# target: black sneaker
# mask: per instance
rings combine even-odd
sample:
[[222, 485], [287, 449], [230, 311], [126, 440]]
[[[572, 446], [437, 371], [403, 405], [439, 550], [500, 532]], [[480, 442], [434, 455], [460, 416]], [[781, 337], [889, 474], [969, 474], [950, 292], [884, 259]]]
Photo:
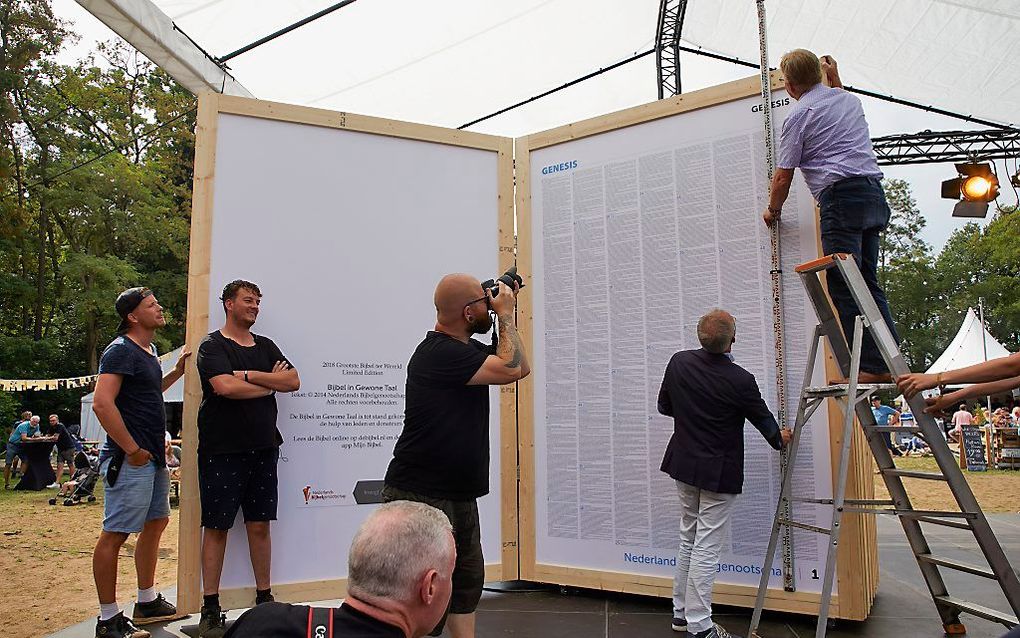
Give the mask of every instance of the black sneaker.
[[266, 593], [268, 594], [256, 596], [255, 605], [260, 605], [266, 603], [275, 602], [275, 597], [270, 593]]
[[95, 634], [96, 638], [150, 638], [151, 634], [148, 631], [140, 629], [130, 620], [125, 617], [121, 611], [116, 616], [104, 621], [97, 619], [96, 631]]
[[683, 616], [678, 616], [674, 615], [672, 619], [671, 627], [673, 631], [680, 632], [687, 632], [687, 622]]
[[199, 638], [222, 638], [226, 630], [225, 624], [226, 616], [222, 612], [220, 606], [202, 606], [200, 620], [198, 627], [198, 634]]
[[717, 624], [714, 624], [710, 629], [695, 633], [689, 634], [690, 638], [742, 638], [725, 630], [724, 628]]
[[178, 614], [176, 607], [164, 598], [162, 594], [158, 594], [155, 600], [145, 603], [135, 602], [132, 618], [136, 624], [142, 625], [173, 620], [184, 617], [184, 614]]

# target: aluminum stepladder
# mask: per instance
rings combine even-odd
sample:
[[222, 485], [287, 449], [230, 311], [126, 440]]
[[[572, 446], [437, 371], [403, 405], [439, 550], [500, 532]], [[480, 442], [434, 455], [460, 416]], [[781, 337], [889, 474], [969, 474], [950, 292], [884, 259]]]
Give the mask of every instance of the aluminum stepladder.
[[[811, 344], [794, 429], [794, 436], [759, 585], [749, 635], [756, 637], [781, 529], [797, 528], [830, 536], [815, 637], [825, 637], [843, 513], [888, 514], [898, 517], [947, 634], [963, 634], [966, 630], [960, 619], [961, 611], [1011, 627], [1016, 626], [1020, 615], [1020, 583], [933, 417], [924, 412], [925, 402], [919, 393], [908, 401], [915, 420], [915, 427], [877, 426], [868, 399], [881, 389], [894, 389], [894, 385], [858, 384], [860, 349], [864, 329], [868, 329], [894, 378], [910, 372], [852, 256], [838, 253], [796, 267], [819, 320]], [[842, 445], [832, 499], [794, 498], [791, 493], [792, 475], [802, 429], [814, 411], [828, 399], [835, 399], [843, 414]], [[844, 498], [851, 440], [855, 414], [863, 429], [870, 449], [888, 489], [890, 500], [849, 500]], [[931, 554], [921, 523], [970, 530], [989, 567], [969, 564]], [[939, 568], [950, 569], [998, 581], [1013, 615], [954, 597], [947, 590]], [[898, 470], [882, 434], [889, 432], [916, 433], [927, 442], [941, 473]], [[818, 274], [829, 269], [836, 269], [843, 277], [862, 314], [856, 319], [851, 353]], [[913, 509], [902, 480], [907, 477], [946, 482], [959, 507], [959, 511], [929, 511]], [[849, 383], [816, 387], [810, 387], [819, 339], [827, 338], [833, 355]], [[780, 517], [781, 510], [796, 503], [832, 505], [831, 525], [827, 529]]]

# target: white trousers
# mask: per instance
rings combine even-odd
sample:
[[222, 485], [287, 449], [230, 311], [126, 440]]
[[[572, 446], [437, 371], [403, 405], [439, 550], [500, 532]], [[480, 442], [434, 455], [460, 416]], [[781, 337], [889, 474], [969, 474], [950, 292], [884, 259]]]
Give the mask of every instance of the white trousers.
[[711, 605], [712, 593], [720, 551], [727, 534], [730, 513], [738, 495], [711, 492], [676, 481], [681, 505], [680, 538], [673, 588], [674, 617], [686, 618], [689, 634], [707, 630], [713, 626]]

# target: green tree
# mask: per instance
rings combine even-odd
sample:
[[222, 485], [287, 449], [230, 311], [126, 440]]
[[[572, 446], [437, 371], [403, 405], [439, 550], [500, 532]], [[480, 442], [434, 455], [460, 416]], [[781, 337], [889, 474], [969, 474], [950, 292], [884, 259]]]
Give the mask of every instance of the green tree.
[[[0, 378], [72, 376], [96, 372], [99, 352], [113, 336], [118, 320], [112, 308], [117, 293], [127, 286], [146, 285], [153, 288], [171, 318], [180, 318], [158, 334], [158, 346], [164, 351], [183, 342], [186, 291], [195, 98], [121, 41], [98, 44], [92, 56], [69, 66], [55, 60], [62, 44], [75, 36], [53, 14], [48, 0], [11, 0], [0, 5], [0, 167]], [[63, 404], [70, 411], [81, 391], [37, 393], [14, 402], [41, 413]]]
[[936, 281], [932, 247], [920, 237], [926, 223], [913, 197], [908, 183], [903, 180], [892, 179], [884, 181], [883, 185], [892, 214], [886, 231], [880, 240], [879, 280], [890, 302], [890, 307], [901, 341], [901, 349], [908, 364], [914, 370], [925, 370], [939, 354], [939, 304], [934, 302], [932, 285]]

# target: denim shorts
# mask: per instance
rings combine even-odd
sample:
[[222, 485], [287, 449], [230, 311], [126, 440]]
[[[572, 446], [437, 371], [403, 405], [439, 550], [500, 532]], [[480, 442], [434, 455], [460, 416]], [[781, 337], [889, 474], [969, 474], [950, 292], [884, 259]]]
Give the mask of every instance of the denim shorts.
[[[106, 485], [104, 492], [104, 513], [103, 530], [108, 532], [125, 533], [135, 533], [141, 531], [146, 522], [169, 517], [169, 479], [167, 467], [150, 462], [142, 466], [134, 466], [125, 460], [113, 487]], [[111, 460], [107, 459], [102, 463], [100, 471], [104, 479]]]
[[8, 442], [6, 448], [5, 463], [7, 467], [11, 466], [15, 457], [19, 458], [23, 461], [25, 461], [25, 456], [23, 451], [20, 447]]

